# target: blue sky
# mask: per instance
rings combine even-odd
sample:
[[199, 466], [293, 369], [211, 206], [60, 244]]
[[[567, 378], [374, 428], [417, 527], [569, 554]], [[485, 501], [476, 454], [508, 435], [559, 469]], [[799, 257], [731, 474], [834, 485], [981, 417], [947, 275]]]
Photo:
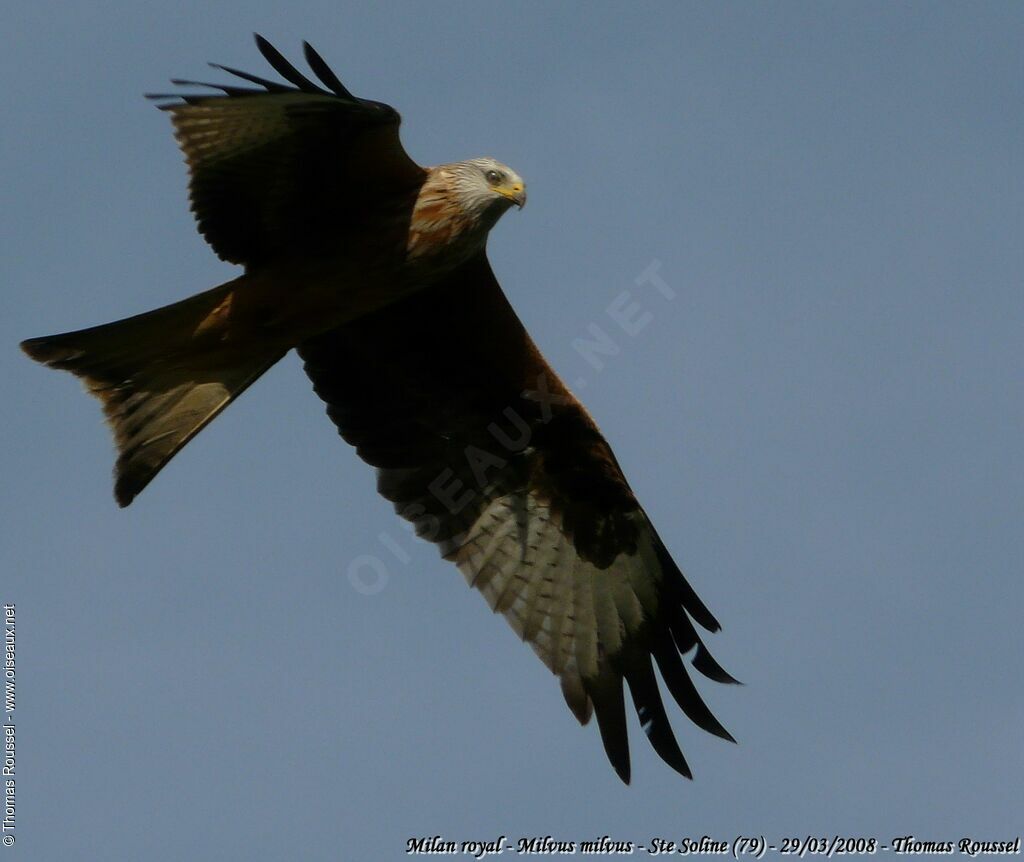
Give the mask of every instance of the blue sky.
[[[1020, 834], [1024, 709], [1022, 425], [1024, 421], [1022, 183], [1024, 9], [1018, 4], [410, 4], [354, 8], [337, 2], [179, 4], [173, 11], [146, 4], [23, 4], [5, 15], [2, 238], [4, 454], [0, 600], [18, 605], [18, 821], [13, 859], [400, 859], [407, 837], [438, 834], [455, 840], [550, 834], [563, 839], [836, 834], [947, 840]], [[493, 154], [527, 179], [530, 206], [503, 219], [489, 245], [497, 276], [542, 349], [591, 409], [675, 558], [725, 627], [708, 645], [745, 687], [702, 686], [708, 702], [741, 744], [734, 747], [674, 721], [697, 780], [686, 783], [659, 761], [632, 722], [633, 786], [624, 788], [606, 762], [595, 727], [578, 728], [549, 673], [431, 546], [417, 542], [373, 491], [374, 476], [338, 438], [293, 355], [273, 369], [182, 453], [129, 510], [111, 499], [112, 448], [96, 405], [72, 378], [29, 363], [15, 348], [19, 339], [108, 321], [180, 298], [233, 277], [196, 234], [185, 201], [185, 172], [166, 118], [140, 98], [173, 77], [213, 77], [207, 59], [263, 74], [251, 31], [258, 30], [293, 58], [309, 38], [354, 92], [398, 107], [407, 150], [423, 164]], [[617, 330], [606, 309], [625, 291], [653, 317], [635, 337]], [[596, 370], [573, 344], [598, 325], [619, 349]], [[377, 558], [387, 574], [368, 591], [349, 578], [355, 559]], [[671, 300], [635, 280], [653, 261], [676, 295]]]

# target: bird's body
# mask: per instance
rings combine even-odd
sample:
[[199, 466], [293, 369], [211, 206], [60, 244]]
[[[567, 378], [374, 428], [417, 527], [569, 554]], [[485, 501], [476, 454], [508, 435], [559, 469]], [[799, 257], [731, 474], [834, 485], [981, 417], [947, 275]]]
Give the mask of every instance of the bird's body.
[[453, 201], [455, 196], [447, 166], [427, 170], [424, 184], [414, 193], [386, 202], [346, 235], [339, 247], [299, 259], [275, 260], [249, 267], [246, 273], [220, 287], [225, 299], [198, 325], [197, 336], [230, 345], [254, 341], [290, 349], [313, 336], [373, 312], [437, 283], [484, 249], [490, 225], [463, 212]]
[[645, 732], [664, 761], [689, 776], [660, 699], [652, 659], [678, 705], [701, 728], [731, 739], [703, 703], [681, 661], [690, 651], [693, 668], [722, 683], [735, 681], [710, 657], [693, 623], [715, 631], [717, 622], [681, 574], [633, 493], [593, 419], [548, 364], [509, 305], [486, 259], [486, 237], [504, 212], [525, 202], [525, 184], [512, 169], [487, 157], [422, 169], [405, 154], [398, 139], [399, 116], [390, 106], [353, 97], [308, 44], [305, 57], [325, 88], [311, 82], [259, 36], [260, 50], [292, 87], [227, 68], [260, 89], [216, 85], [224, 95], [176, 95], [168, 109], [191, 172], [191, 200], [200, 230], [221, 257], [244, 266], [244, 274], [218, 287], [163, 308], [110, 324], [23, 342], [26, 353], [43, 363], [74, 372], [101, 401], [119, 448], [114, 495], [126, 506], [188, 441], [281, 357], [295, 348], [339, 432], [378, 473], [378, 489], [424, 538], [435, 543], [559, 678], [566, 702], [582, 724], [596, 714], [607, 753], [620, 777], [630, 779], [622, 683], [628, 684]]
[[359, 220], [336, 247], [328, 247], [313, 255], [254, 264], [242, 275], [217, 288], [224, 296], [195, 328], [196, 348], [214, 350], [221, 346], [228, 358], [237, 347], [246, 350], [253, 344], [287, 350], [316, 335], [366, 315], [439, 282], [484, 250], [488, 232], [506, 206], [499, 202], [496, 213], [476, 213], [460, 203], [452, 165], [426, 169], [421, 187], [379, 202]]

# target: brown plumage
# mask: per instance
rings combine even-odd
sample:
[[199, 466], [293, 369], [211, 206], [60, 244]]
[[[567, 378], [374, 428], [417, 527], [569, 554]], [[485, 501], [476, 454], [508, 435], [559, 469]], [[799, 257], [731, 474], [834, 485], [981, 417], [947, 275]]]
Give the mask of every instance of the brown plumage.
[[525, 202], [524, 184], [512, 170], [488, 158], [422, 169], [405, 154], [398, 137], [399, 116], [390, 106], [353, 97], [308, 44], [305, 57], [323, 86], [314, 84], [258, 36], [259, 50], [292, 87], [227, 68], [258, 88], [215, 85], [223, 95], [163, 96], [190, 169], [192, 207], [203, 235], [222, 258], [245, 266], [244, 275], [190, 299], [122, 321], [22, 343], [32, 358], [77, 374], [101, 401], [118, 447], [114, 494], [126, 506], [182, 446], [285, 353], [294, 348], [343, 438], [378, 472], [380, 493], [460, 570], [559, 678], [567, 704], [582, 724], [595, 713], [608, 757], [625, 782], [630, 773], [622, 681], [626, 681], [645, 732], [659, 755], [683, 775], [691, 774], [672, 733], [653, 670], [656, 661], [668, 691], [690, 719], [709, 732], [731, 739], [701, 700], [681, 658], [693, 649], [692, 667], [719, 682], [735, 682], [709, 655], [693, 624], [715, 632], [719, 624], [684, 579], [629, 487], [597, 425], [542, 357], [502, 293], [485, 256], [486, 235], [509, 206]]

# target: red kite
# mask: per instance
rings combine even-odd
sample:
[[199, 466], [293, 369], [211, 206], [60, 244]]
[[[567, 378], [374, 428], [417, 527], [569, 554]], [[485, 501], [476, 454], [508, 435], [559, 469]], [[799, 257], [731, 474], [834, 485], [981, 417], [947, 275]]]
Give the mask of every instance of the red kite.
[[190, 169], [190, 198], [200, 231], [221, 258], [244, 266], [244, 274], [218, 287], [155, 311], [89, 329], [26, 341], [21, 345], [31, 358], [78, 375], [101, 402], [116, 439], [115, 497], [125, 507], [186, 443], [272, 365], [294, 347], [341, 435], [378, 474], [380, 493], [454, 564], [559, 678], [567, 705], [583, 725], [595, 714], [608, 758], [624, 782], [631, 776], [622, 680], [628, 684], [642, 727], [658, 754], [683, 776], [691, 773], [672, 733], [652, 666], [656, 661], [666, 687], [689, 719], [712, 734], [733, 739], [706, 707], [682, 663], [692, 649], [691, 666], [714, 681], [735, 682], [708, 653], [693, 623], [713, 632], [720, 626], [685, 579], [635, 498], [598, 426], [537, 350], [499, 286], [484, 252], [488, 233], [505, 211], [526, 202], [525, 184], [513, 170], [488, 157], [422, 169], [406, 154], [399, 140], [399, 114], [388, 105], [354, 97], [307, 43], [304, 56], [320, 84], [312, 82], [258, 35], [261, 54], [291, 86], [219, 66], [256, 87], [173, 82], [222, 92], [162, 97]]

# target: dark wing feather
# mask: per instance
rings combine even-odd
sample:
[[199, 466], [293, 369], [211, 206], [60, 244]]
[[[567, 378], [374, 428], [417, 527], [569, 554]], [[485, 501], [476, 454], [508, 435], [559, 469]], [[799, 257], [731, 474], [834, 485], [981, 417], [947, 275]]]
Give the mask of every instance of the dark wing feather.
[[355, 98], [345, 87], [321, 56], [308, 42], [303, 42], [304, 53], [307, 63], [324, 85], [337, 95], [349, 99]]
[[160, 106], [171, 113], [177, 138], [190, 168], [190, 200], [202, 234], [222, 259], [255, 267], [283, 257], [316, 256], [342, 248], [354, 231], [389, 207], [398, 207], [418, 190], [427, 174], [403, 151], [398, 132], [401, 117], [388, 105], [351, 96], [317, 53], [306, 46], [311, 67], [328, 89], [316, 85], [259, 35], [256, 43], [266, 60], [289, 84], [282, 84], [226, 66], [210, 64], [259, 87], [255, 88], [179, 80], [172, 82], [182, 86], [211, 88], [221, 92], [151, 96], [175, 101]]
[[648, 648], [633, 643], [628, 649], [624, 649], [624, 665], [625, 675], [643, 731], [661, 758], [674, 769], [687, 778], [692, 778], [692, 774], [675, 738], [659, 692]]
[[[288, 92], [291, 88], [277, 82], [254, 75], [234, 68], [211, 62], [210, 66], [261, 86], [267, 91], [272, 92]], [[224, 89], [218, 85], [200, 84], [200, 86], [211, 86]], [[256, 93], [261, 92], [257, 90], [249, 90], [249, 92]], [[172, 83], [178, 84], [179, 82], [172, 79]], [[192, 83], [190, 82], [180, 82], [183, 83]]]
[[300, 90], [307, 92], [326, 93], [302, 74], [270, 43], [259, 34], [255, 34], [255, 38], [258, 48], [265, 58], [278, 73]]
[[676, 742], [662, 702], [651, 660], [656, 659], [674, 699], [696, 725], [731, 740], [699, 696], [679, 655], [698, 648], [693, 661], [698, 670], [719, 681], [732, 681], [706, 652], [693, 623], [715, 631], [719, 625], [674, 564], [630, 490], [604, 438], [580, 403], [569, 393], [528, 337], [481, 254], [439, 285], [299, 346], [307, 372], [341, 434], [378, 472], [378, 489], [425, 539], [433, 540], [558, 677], [569, 707], [582, 724], [595, 713], [606, 752], [620, 778], [630, 781], [630, 762], [622, 683], [627, 682], [644, 731], [660, 757], [687, 777], [691, 772]]

